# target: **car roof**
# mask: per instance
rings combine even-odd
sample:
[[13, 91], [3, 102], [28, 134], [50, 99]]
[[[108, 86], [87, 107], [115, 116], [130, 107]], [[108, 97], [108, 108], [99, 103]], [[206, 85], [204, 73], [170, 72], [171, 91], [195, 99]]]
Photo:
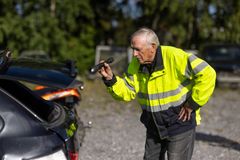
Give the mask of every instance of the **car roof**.
[[0, 72], [0, 79], [6, 79], [19, 81], [23, 81], [37, 84], [44, 85], [56, 88], [67, 88], [72, 86], [76, 83], [75, 79], [77, 74], [76, 69], [76, 68], [72, 66], [67, 63], [60, 63], [47, 61], [33, 60], [21, 58], [17, 58], [19, 59], [11, 59], [7, 66], [4, 70]]

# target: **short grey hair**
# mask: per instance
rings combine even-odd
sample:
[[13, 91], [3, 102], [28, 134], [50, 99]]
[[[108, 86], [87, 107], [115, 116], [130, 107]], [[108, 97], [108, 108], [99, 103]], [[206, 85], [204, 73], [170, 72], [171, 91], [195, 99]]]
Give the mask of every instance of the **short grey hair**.
[[158, 47], [160, 44], [158, 37], [155, 32], [151, 29], [144, 27], [142, 28], [141, 28], [136, 31], [132, 34], [131, 39], [136, 36], [144, 36], [146, 37], [146, 41], [150, 44], [154, 43], [154, 45], [155, 43]]

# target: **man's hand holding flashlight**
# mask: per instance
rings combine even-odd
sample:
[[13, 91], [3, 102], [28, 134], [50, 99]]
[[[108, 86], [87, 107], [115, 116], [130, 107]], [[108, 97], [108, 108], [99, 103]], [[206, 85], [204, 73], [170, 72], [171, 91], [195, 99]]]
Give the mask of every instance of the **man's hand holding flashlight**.
[[[102, 76], [103, 77], [107, 80], [112, 80], [113, 76], [113, 73], [111, 68], [109, 64], [108, 63], [104, 63], [103, 67], [98, 71]], [[103, 61], [99, 62], [101, 63], [105, 62]]]

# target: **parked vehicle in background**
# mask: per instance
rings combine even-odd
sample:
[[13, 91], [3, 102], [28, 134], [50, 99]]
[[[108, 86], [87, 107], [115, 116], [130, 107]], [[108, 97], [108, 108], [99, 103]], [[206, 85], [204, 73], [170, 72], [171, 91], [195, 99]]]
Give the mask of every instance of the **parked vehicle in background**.
[[22, 52], [21, 52], [19, 56], [19, 58], [25, 58], [34, 59], [38, 59], [47, 61], [51, 61], [51, 58], [50, 57], [45, 51], [41, 50], [26, 50]]
[[238, 87], [240, 84], [240, 45], [232, 44], [211, 44], [213, 45], [208, 45], [204, 46], [202, 52], [201, 51], [202, 58], [203, 58], [216, 70], [217, 74], [217, 83], [218, 85], [223, 84], [229, 84], [233, 87]]
[[9, 59], [9, 51], [4, 51], [0, 53], [0, 149], [0, 159], [9, 160], [19, 160], [23, 159], [42, 160], [77, 160], [76, 155], [71, 155], [71, 150], [70, 141], [76, 132], [78, 125], [78, 119], [73, 111], [69, 108], [53, 101], [47, 101], [42, 98], [24, 84], [27, 82], [45, 86], [48, 86], [57, 90], [65, 88], [74, 88], [79, 85], [73, 70], [64, 64], [42, 61], [37, 61], [26, 59]]

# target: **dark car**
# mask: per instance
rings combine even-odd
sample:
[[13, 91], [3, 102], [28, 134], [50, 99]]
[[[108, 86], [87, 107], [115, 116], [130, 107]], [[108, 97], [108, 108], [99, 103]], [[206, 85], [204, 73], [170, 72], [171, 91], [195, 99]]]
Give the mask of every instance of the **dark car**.
[[77, 107], [79, 106], [80, 102], [82, 99], [82, 95], [81, 91], [83, 90], [84, 86], [84, 85], [83, 81], [77, 80], [77, 75], [76, 66], [74, 61], [69, 60], [65, 62], [63, 66], [67, 68], [66, 69], [70, 71], [69, 74], [72, 78], [76, 77], [76, 80], [74, 80], [74, 84], [64, 88], [54, 88], [48, 85], [36, 85], [35, 87], [31, 86], [35, 93], [36, 93], [44, 99], [46, 100], [55, 102], [61, 105], [66, 107], [73, 112], [76, 118], [77, 126], [77, 130], [73, 135], [67, 142], [68, 150], [68, 152], [71, 158], [71, 160], [78, 160], [80, 147], [82, 145], [85, 135], [85, 128], [89, 128], [91, 126], [89, 125], [85, 126], [79, 115], [78, 116]]
[[221, 83], [229, 83], [235, 86], [240, 84], [240, 45], [230, 44], [215, 44], [213, 45], [208, 45], [203, 48], [202, 53], [201, 53], [203, 58], [216, 70], [217, 74], [217, 80], [218, 84]]
[[75, 84], [75, 77], [73, 76], [71, 71], [61, 64], [29, 60], [17, 59], [5, 60], [9, 58], [2, 58], [3, 54], [1, 52], [0, 63], [0, 159], [7, 160], [20, 160], [24, 159], [39, 160], [37, 159], [46, 160], [50, 159], [57, 160], [66, 160], [71, 158], [68, 154], [68, 147], [66, 143], [76, 131], [76, 120], [75, 115], [72, 111], [65, 107], [53, 102], [44, 100], [29, 88], [25, 86], [23, 82], [28, 82], [50, 86], [54, 88], [68, 88]]

